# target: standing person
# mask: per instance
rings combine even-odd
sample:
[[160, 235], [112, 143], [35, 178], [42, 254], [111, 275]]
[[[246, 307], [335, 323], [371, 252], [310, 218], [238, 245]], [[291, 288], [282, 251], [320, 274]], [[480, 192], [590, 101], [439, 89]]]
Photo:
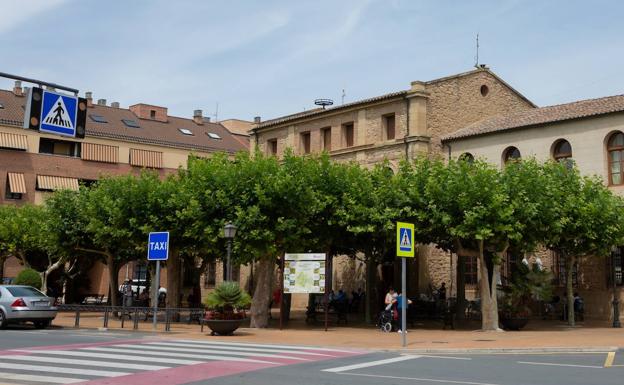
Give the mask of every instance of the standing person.
[[[402, 304], [403, 294], [399, 293], [395, 300], [396, 305], [398, 314], [398, 318], [399, 328], [398, 333], [402, 333], [403, 327], [403, 320], [402, 315], [403, 311], [407, 311], [407, 307], [413, 302], [407, 298], [406, 297], [406, 301], [405, 308], [403, 308], [403, 302]], [[406, 332], [407, 334], [407, 329]]]
[[133, 293], [131, 281], [127, 279], [127, 280], [124, 281], [124, 284], [122, 288], [123, 300], [123, 306], [130, 307], [132, 306]]
[[446, 289], [445, 282], [442, 282], [441, 286], [438, 291], [438, 294], [439, 300], [444, 301], [446, 300]]

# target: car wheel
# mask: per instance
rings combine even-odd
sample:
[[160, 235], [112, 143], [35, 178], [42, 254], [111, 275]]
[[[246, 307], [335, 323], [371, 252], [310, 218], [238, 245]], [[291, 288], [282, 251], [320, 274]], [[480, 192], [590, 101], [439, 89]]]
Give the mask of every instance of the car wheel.
[[50, 321], [46, 320], [44, 321], [35, 321], [34, 324], [35, 328], [39, 329], [43, 329], [49, 326], [50, 325]]
[[5, 315], [1, 309], [0, 311], [0, 329], [4, 329], [6, 327], [7, 323], [7, 321]]

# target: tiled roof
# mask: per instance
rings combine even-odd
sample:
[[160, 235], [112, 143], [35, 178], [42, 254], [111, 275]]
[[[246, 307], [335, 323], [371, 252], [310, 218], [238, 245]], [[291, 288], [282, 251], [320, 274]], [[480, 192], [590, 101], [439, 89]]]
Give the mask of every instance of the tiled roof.
[[[337, 106], [324, 109], [318, 108], [302, 112], [284, 116], [266, 121], [258, 125], [256, 128], [260, 129], [299, 119], [311, 117], [360, 105], [407, 95], [408, 91], [403, 90], [353, 102]], [[486, 72], [495, 78], [524, 100], [530, 105], [536, 107], [533, 103], [489, 69], [490, 68], [484, 66], [464, 72], [423, 82], [427, 85], [438, 83], [472, 75], [477, 73]]]
[[532, 109], [510, 114], [503, 114], [494, 116], [481, 120], [442, 138], [442, 141], [446, 141], [508, 130], [523, 127], [533, 126], [562, 121], [582, 118], [624, 111], [624, 95], [618, 95], [601, 98], [584, 100], [575, 102]]
[[[96, 105], [88, 108], [86, 126], [86, 137], [96, 137], [114, 139], [123, 141], [210, 152], [217, 151], [223, 151], [232, 153], [248, 149], [239, 138], [235, 138], [222, 124], [212, 123], [197, 124], [191, 119], [169, 116], [167, 122], [161, 122], [149, 119], [140, 119], [128, 109]], [[22, 127], [26, 97], [15, 96], [12, 91], [0, 90], [0, 102], [5, 108], [0, 108], [0, 124]], [[127, 127], [122, 121], [122, 119], [134, 120], [139, 124], [140, 128]], [[88, 115], [100, 115], [108, 123], [98, 123], [92, 120]], [[184, 135], [179, 129], [186, 129], [191, 131], [194, 135]], [[221, 139], [209, 138], [208, 133], [217, 134]]]
[[386, 94], [345, 104], [324, 109], [322, 108], [317, 108], [307, 111], [284, 116], [263, 122], [256, 127], [259, 129], [283, 123], [301, 118], [305, 118], [329, 112], [337, 111], [355, 106], [356, 105], [370, 103], [393, 98], [407, 94], [407, 91], [400, 91]]

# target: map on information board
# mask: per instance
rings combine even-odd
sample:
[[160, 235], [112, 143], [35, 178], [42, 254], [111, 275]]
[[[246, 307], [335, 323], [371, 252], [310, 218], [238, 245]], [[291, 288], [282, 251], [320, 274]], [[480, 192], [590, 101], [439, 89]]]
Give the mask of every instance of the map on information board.
[[287, 254], [284, 267], [284, 293], [325, 293], [325, 279], [326, 267], [324, 254]]

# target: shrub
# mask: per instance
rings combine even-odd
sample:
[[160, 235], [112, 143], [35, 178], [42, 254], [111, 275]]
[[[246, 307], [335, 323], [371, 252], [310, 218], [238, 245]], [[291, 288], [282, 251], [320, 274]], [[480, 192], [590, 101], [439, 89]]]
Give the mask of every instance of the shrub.
[[215, 290], [208, 295], [205, 302], [208, 308], [219, 312], [224, 312], [233, 311], [234, 309], [241, 310], [249, 307], [251, 303], [251, 299], [250, 295], [240, 288], [238, 282], [224, 282], [216, 287]]
[[23, 270], [18, 274], [13, 283], [16, 285], [24, 285], [31, 286], [37, 289], [41, 289], [42, 283], [41, 277], [38, 272], [30, 268], [28, 268]]

